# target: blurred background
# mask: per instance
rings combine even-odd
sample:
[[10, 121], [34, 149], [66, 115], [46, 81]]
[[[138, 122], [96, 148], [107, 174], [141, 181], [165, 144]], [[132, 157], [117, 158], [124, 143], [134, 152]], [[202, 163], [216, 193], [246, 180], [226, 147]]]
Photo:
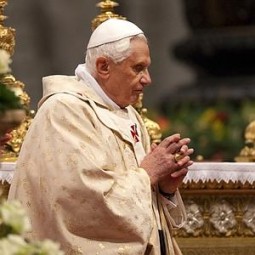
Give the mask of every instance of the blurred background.
[[[255, 119], [255, 75], [255, 0], [162, 0], [158, 1], [150, 0], [117, 0], [120, 6], [116, 8], [116, 13], [126, 17], [143, 29], [148, 37], [151, 51], [152, 63], [150, 70], [152, 78], [152, 85], [145, 91], [143, 104], [148, 110], [149, 116], [160, 125], [164, 136], [177, 132], [192, 138], [192, 144], [195, 148], [195, 157], [202, 155], [204, 160], [223, 161], [232, 161], [244, 145], [244, 130], [248, 123]], [[43, 76], [55, 74], [63, 74], [72, 75], [76, 66], [84, 61], [85, 48], [91, 33], [91, 21], [101, 12], [95, 5], [100, 1], [84, 0], [35, 0], [10, 0], [4, 12], [8, 17], [4, 25], [16, 28], [16, 42], [15, 53], [13, 57], [12, 72], [15, 77], [25, 83], [25, 90], [31, 98], [31, 108], [36, 110], [38, 101], [42, 94], [41, 80]]]

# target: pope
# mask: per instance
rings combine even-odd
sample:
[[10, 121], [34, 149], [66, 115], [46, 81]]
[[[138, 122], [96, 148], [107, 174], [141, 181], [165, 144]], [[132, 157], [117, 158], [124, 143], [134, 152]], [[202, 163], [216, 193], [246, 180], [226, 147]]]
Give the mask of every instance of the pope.
[[182, 253], [172, 235], [172, 229], [182, 227], [186, 218], [184, 206], [178, 188], [188, 171], [188, 167], [193, 163], [189, 156], [194, 152], [189, 146], [190, 138], [181, 138], [180, 134], [173, 134], [166, 138], [159, 144], [151, 144], [146, 128], [140, 116], [132, 106], [151, 82], [149, 67], [151, 63], [148, 41], [141, 29], [131, 22], [117, 19], [109, 19], [98, 26], [92, 34], [87, 45], [85, 63], [78, 65], [73, 76], [53, 75], [43, 78], [43, 95], [36, 115], [25, 137], [17, 163], [16, 171], [10, 189], [9, 198], [21, 201], [27, 212], [32, 224], [32, 231], [27, 235], [31, 240], [51, 239], [60, 243], [66, 254], [139, 255], [178, 255]]

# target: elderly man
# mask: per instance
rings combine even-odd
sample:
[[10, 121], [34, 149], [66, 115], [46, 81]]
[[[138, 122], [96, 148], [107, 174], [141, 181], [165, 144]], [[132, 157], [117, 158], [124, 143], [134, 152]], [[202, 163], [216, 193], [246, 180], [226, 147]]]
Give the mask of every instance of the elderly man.
[[142, 30], [129, 21], [110, 19], [101, 24], [92, 34], [87, 47], [86, 63], [78, 66], [74, 76], [51, 76], [43, 78], [44, 94], [39, 104], [39, 109], [25, 138], [17, 164], [17, 169], [10, 190], [9, 199], [19, 199], [26, 209], [31, 220], [32, 228], [29, 239], [51, 239], [60, 243], [66, 254], [112, 255], [116, 254], [137, 255], [181, 254], [171, 234], [172, 228], [181, 227], [185, 219], [185, 212], [178, 188], [192, 163], [190, 159], [193, 149], [188, 147], [190, 140], [177, 134], [172, 135], [165, 139], [158, 145], [150, 145], [148, 134], [140, 116], [131, 105], [136, 102], [145, 87], [151, 83], [148, 68], [151, 62], [147, 40]]

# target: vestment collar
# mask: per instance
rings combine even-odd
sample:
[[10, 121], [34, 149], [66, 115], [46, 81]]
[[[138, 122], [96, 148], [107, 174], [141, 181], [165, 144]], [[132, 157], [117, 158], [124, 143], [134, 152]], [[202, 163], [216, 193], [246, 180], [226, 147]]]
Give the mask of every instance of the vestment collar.
[[113, 110], [117, 110], [121, 109], [114, 101], [110, 99], [92, 75], [87, 71], [86, 64], [79, 64], [75, 70], [75, 74], [78, 80], [80, 80], [84, 81], [86, 85], [93, 89], [97, 94], [104, 102], [109, 108]]

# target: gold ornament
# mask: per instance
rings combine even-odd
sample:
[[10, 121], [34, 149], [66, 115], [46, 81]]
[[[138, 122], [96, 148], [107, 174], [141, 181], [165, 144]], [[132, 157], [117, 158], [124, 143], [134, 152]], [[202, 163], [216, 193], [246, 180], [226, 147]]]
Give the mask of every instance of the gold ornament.
[[96, 6], [101, 8], [101, 14], [100, 14], [95, 18], [92, 21], [92, 30], [93, 30], [99, 25], [103, 22], [110, 18], [114, 18], [123, 19], [125, 20], [126, 18], [114, 13], [114, 9], [117, 5], [118, 6], [120, 5], [114, 1], [109, 0], [106, 0], [99, 2]]
[[[34, 112], [29, 110], [30, 99], [28, 95], [24, 90], [25, 84], [17, 79], [12, 75], [12, 74], [8, 73], [1, 76], [0, 82], [4, 84], [17, 95], [21, 99], [21, 103], [25, 110], [25, 114], [23, 122], [15, 129], [11, 132], [12, 138], [9, 142], [6, 143], [1, 153], [0, 161], [10, 162], [12, 161], [16, 161], [27, 130], [30, 124], [34, 114]], [[13, 55], [15, 46], [15, 29], [8, 27], [3, 27], [3, 21], [7, 18], [3, 14], [4, 7], [7, 5], [8, 0], [0, 0], [0, 48], [5, 50], [11, 54], [9, 55]], [[14, 124], [16, 125], [16, 121]]]
[[10, 27], [4, 27], [3, 24], [4, 21], [7, 17], [3, 15], [4, 8], [7, 4], [8, 1], [6, 0], [0, 0], [0, 48], [6, 50], [11, 55], [15, 54], [14, 53], [15, 41], [15, 29], [14, 29]]
[[175, 153], [174, 155], [174, 159], [176, 163], [184, 157], [184, 155], [180, 153]]
[[137, 102], [133, 105], [134, 107], [138, 112], [141, 116], [143, 120], [150, 137], [151, 143], [154, 143], [159, 144], [161, 141], [162, 137], [162, 133], [159, 125], [158, 124], [147, 117], [147, 109], [143, 107], [142, 100], [143, 102], [143, 94], [140, 94], [138, 99]]
[[244, 136], [245, 140], [245, 145], [243, 149], [242, 149], [240, 153], [236, 158], [235, 156], [235, 161], [240, 162], [255, 162], [255, 121], [253, 121], [246, 127]]

